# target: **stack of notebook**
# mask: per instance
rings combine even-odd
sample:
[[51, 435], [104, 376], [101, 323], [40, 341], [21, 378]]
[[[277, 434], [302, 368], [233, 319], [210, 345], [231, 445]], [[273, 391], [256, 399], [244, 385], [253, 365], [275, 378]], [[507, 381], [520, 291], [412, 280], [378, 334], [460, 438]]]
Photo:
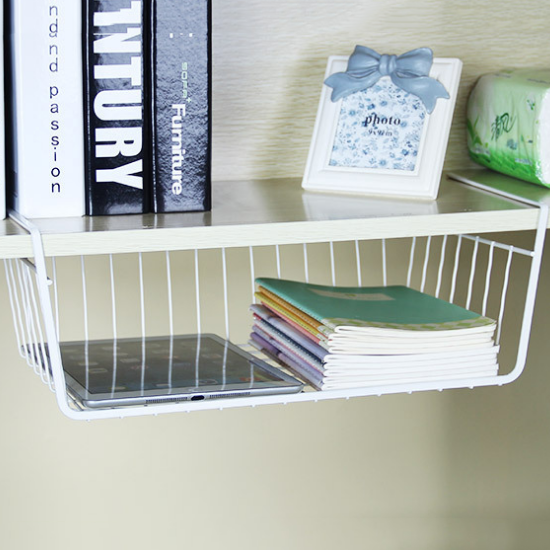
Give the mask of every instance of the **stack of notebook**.
[[332, 287], [271, 278], [257, 278], [257, 303], [250, 306], [255, 318], [250, 339], [251, 344], [286, 366], [317, 389], [341, 389], [380, 385], [493, 376], [498, 373], [497, 348], [493, 339], [496, 324], [493, 320], [440, 299], [403, 286], [369, 287]]

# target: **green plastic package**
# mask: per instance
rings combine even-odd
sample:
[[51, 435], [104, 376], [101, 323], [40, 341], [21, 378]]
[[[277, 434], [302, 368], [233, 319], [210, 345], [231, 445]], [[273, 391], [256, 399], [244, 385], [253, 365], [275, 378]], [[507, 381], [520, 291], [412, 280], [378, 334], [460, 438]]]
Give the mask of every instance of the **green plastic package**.
[[523, 180], [550, 187], [550, 69], [515, 69], [482, 76], [476, 84], [469, 98], [467, 112], [468, 147], [473, 161], [492, 169]]

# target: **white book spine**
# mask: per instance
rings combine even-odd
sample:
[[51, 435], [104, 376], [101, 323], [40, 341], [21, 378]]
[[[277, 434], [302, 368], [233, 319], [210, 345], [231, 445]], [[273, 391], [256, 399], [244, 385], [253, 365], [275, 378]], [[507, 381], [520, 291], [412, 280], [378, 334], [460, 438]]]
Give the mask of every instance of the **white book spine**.
[[82, 216], [85, 212], [84, 153], [81, 12], [81, 2], [73, 0], [55, 0], [51, 2], [11, 0], [11, 39], [13, 74], [12, 79], [14, 110], [13, 207], [28, 218], [42, 217]]

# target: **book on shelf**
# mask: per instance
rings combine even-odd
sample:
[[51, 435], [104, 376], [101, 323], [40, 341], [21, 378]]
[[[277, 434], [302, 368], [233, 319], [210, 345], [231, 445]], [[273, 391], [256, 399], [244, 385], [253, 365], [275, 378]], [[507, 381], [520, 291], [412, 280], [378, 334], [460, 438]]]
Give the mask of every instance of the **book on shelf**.
[[7, 112], [10, 118], [9, 191], [13, 208], [29, 218], [50, 217], [209, 210], [211, 206], [210, 168], [211, 152], [211, 47], [210, 0], [156, 0], [149, 2], [138, 0], [89, 0], [48, 4], [38, 3], [30, 9], [24, 2], [9, 0], [8, 5], [9, 36]]
[[366, 287], [333, 287], [278, 279], [258, 278], [257, 304], [250, 306], [255, 319], [250, 339], [251, 344], [287, 366], [318, 389], [339, 389], [378, 385], [456, 379], [496, 375], [498, 371], [497, 355], [498, 349], [493, 340], [496, 324], [494, 320], [440, 299], [404, 286]]
[[211, 200], [210, 173], [211, 140], [210, 135], [211, 73], [211, 9], [210, 0], [152, 0], [151, 5], [151, 84], [153, 112], [152, 117], [152, 211], [157, 212], [209, 211]]
[[82, 68], [81, 49], [81, 2], [39, 2], [29, 3], [16, 0], [8, 0], [5, 5], [6, 26], [7, 30], [6, 102], [7, 126], [10, 132], [7, 155], [8, 197], [10, 206], [29, 217], [81, 216], [84, 212], [84, 171]]
[[147, 149], [149, 141], [149, 119], [147, 107], [150, 103], [147, 92], [144, 56], [147, 51], [145, 40], [145, 3], [140, 1], [118, 0], [85, 0], [83, 17], [86, 162], [86, 214], [91, 215], [102, 215], [144, 213], [148, 210], [148, 184]]

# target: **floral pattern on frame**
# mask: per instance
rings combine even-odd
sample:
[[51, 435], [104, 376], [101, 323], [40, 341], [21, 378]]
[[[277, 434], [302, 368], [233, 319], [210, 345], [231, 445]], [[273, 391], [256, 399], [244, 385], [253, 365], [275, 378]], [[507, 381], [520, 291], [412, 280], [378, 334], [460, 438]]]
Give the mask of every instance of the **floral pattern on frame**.
[[426, 115], [426, 110], [421, 101], [415, 95], [405, 92], [393, 84], [389, 78], [384, 78], [371, 88], [363, 91], [354, 93], [342, 99], [335, 137], [328, 166], [370, 169], [393, 170], [411, 172], [415, 170], [421, 143]]

